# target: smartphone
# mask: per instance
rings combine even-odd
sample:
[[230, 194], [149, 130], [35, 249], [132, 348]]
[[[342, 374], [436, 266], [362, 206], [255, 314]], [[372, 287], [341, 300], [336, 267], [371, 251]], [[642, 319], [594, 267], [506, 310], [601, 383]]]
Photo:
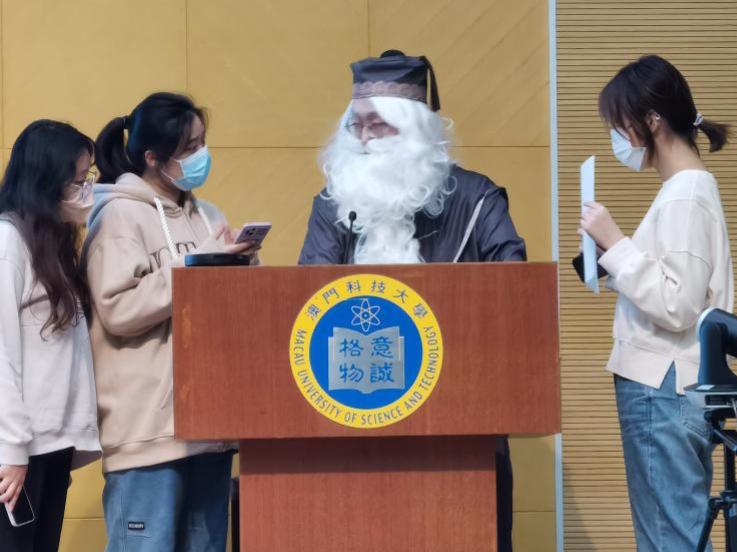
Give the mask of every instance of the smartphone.
[[11, 524], [14, 527], [21, 527], [32, 523], [35, 519], [34, 513], [28, 496], [24, 487], [22, 487], [17, 501], [15, 507], [11, 513], [8, 503], [4, 504], [4, 505]]
[[245, 224], [234, 243], [241, 243], [246, 241], [250, 241], [257, 245], [261, 245], [261, 244], [273, 225], [269, 222], [255, 222]]

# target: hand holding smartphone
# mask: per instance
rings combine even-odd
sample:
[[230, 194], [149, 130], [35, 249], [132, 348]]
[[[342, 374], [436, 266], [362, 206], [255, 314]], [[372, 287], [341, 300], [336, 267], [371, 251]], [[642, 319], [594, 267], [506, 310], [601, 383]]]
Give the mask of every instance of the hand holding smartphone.
[[[27, 466], [5, 466], [1, 473], [6, 477], [0, 479], [1, 484], [4, 478], [14, 482], [18, 488], [18, 497], [11, 512], [10, 505], [15, 491], [11, 491], [11, 495], [8, 501], [3, 504], [10, 522], [13, 527], [20, 527], [32, 523], [35, 518], [33, 510], [27, 493], [22, 484], [25, 478]], [[8, 499], [7, 494], [12, 487], [12, 483], [9, 485], [3, 485], [4, 496], [3, 499]]]
[[260, 246], [273, 225], [269, 222], [252, 222], [244, 225], [235, 241], [236, 244], [247, 242], [252, 242], [254, 246]]
[[28, 496], [24, 486], [22, 487], [17, 501], [13, 510], [10, 510], [9, 504], [5, 503], [4, 505], [10, 522], [13, 527], [20, 527], [32, 523], [35, 519], [34, 513]]

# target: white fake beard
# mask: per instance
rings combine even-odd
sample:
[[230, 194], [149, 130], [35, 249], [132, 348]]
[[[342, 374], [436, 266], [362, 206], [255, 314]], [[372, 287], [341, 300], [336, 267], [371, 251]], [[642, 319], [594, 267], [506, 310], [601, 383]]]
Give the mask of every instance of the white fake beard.
[[437, 216], [442, 212], [444, 201], [448, 193], [448, 182], [451, 160], [445, 147], [431, 143], [424, 143], [398, 135], [371, 140], [364, 146], [348, 132], [339, 131], [322, 156], [326, 166], [328, 198], [336, 203], [339, 220], [347, 227], [349, 212], [356, 212], [354, 231], [358, 236], [354, 256], [354, 264], [395, 264], [424, 262], [420, 254], [420, 243], [415, 237], [414, 215], [423, 210], [431, 216]]

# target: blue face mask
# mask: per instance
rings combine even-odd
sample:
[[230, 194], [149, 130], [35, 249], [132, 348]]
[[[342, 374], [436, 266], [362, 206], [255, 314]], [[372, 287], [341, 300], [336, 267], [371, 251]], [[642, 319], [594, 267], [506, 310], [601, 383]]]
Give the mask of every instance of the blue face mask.
[[206, 145], [184, 159], [177, 160], [181, 168], [182, 177], [175, 179], [166, 175], [176, 187], [185, 192], [193, 190], [202, 186], [205, 182], [209, 174], [211, 166], [211, 156]]

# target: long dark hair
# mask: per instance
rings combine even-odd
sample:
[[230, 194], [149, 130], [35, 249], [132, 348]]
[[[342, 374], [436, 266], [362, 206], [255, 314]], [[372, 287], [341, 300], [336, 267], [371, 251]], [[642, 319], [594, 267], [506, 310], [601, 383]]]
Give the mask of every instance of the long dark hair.
[[77, 171], [77, 161], [84, 152], [94, 155], [94, 142], [69, 124], [50, 120], [38, 120], [26, 127], [14, 143], [0, 189], [0, 213], [10, 214], [29, 250], [35, 280], [45, 288], [51, 306], [49, 318], [43, 326], [41, 332], [62, 330], [80, 319], [80, 311], [89, 313], [90, 296], [84, 272], [80, 267], [78, 246], [81, 240], [81, 229], [76, 225], [64, 222], [60, 217], [59, 206], [65, 188], [74, 181]]
[[693, 148], [697, 150], [696, 139], [697, 133], [700, 129], [710, 141], [710, 152], [718, 151], [727, 143], [730, 129], [727, 125], [700, 118], [687, 81], [674, 65], [657, 55], [647, 55], [623, 67], [601, 92], [599, 98], [599, 110], [602, 118], [614, 128], [623, 129], [630, 125], [639, 138], [643, 140], [649, 152], [653, 151], [654, 139], [647, 123], [647, 114], [654, 112], [660, 115], [675, 133], [681, 137]]
[[[203, 108], [196, 106], [189, 97], [175, 93], [159, 92], [150, 95], [135, 107], [131, 114], [114, 118], [102, 130], [96, 139], [96, 164], [100, 171], [101, 182], [114, 182], [121, 175], [128, 172], [141, 176], [146, 168], [145, 151], [152, 151], [159, 162], [165, 163], [186, 144], [195, 117], [199, 117], [206, 127], [206, 114]], [[128, 136], [126, 141], [125, 137], [126, 129]]]

